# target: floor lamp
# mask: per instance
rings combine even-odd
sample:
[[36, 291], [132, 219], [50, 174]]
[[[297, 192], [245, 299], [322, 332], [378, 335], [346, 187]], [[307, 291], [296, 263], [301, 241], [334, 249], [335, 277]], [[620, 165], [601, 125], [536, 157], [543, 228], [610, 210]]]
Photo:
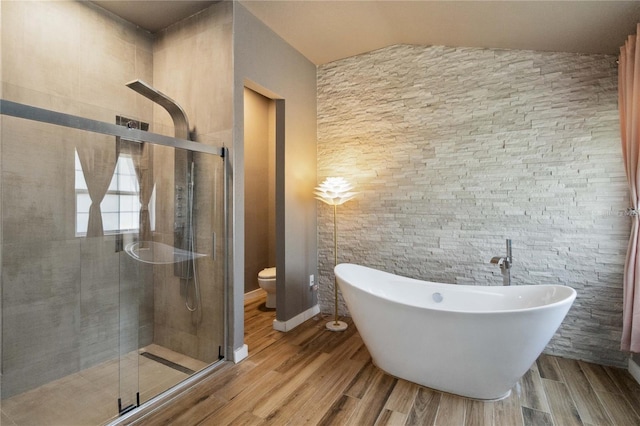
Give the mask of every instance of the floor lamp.
[[[352, 186], [343, 177], [328, 177], [322, 184], [315, 188], [315, 198], [329, 205], [333, 206], [333, 222], [334, 252], [334, 268], [338, 263], [337, 247], [337, 224], [336, 220], [337, 210], [337, 206], [340, 205], [353, 198], [358, 193], [351, 192]], [[327, 329], [331, 331], [344, 331], [347, 327], [346, 323], [338, 320], [338, 287], [334, 272], [334, 309], [335, 313], [333, 321], [329, 321], [326, 325]]]

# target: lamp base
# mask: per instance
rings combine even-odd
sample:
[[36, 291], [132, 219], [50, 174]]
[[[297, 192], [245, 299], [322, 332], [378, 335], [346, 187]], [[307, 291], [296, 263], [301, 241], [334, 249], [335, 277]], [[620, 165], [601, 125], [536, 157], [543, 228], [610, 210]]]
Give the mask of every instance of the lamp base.
[[348, 327], [347, 323], [346, 323], [342, 321], [330, 321], [326, 323], [326, 328], [331, 331], [345, 331]]

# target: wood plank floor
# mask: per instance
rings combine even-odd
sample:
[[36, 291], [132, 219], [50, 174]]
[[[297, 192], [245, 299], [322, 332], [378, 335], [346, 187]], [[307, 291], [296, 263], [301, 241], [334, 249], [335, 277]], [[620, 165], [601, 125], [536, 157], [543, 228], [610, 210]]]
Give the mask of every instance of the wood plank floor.
[[137, 421], [138, 424], [161, 425], [465, 425], [599, 425], [626, 426], [640, 425], [640, 386], [625, 370], [545, 355], [541, 356], [515, 388], [509, 398], [496, 402], [481, 402], [436, 391], [387, 375], [373, 365], [368, 352], [350, 319], [348, 331], [341, 333], [325, 331], [325, 320], [318, 315], [287, 334], [272, 330], [273, 311], [264, 309], [264, 298], [246, 303], [245, 332], [250, 356], [238, 365], [227, 363], [211, 376], [163, 408]]

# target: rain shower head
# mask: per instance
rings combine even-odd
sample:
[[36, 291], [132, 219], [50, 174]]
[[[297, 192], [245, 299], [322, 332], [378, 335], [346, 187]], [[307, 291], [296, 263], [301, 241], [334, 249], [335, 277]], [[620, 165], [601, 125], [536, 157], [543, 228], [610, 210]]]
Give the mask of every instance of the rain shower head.
[[189, 140], [189, 128], [187, 116], [183, 109], [173, 100], [164, 94], [143, 81], [138, 79], [125, 84], [130, 88], [149, 99], [155, 103], [161, 106], [169, 113], [173, 120], [175, 131], [175, 137], [182, 139]]

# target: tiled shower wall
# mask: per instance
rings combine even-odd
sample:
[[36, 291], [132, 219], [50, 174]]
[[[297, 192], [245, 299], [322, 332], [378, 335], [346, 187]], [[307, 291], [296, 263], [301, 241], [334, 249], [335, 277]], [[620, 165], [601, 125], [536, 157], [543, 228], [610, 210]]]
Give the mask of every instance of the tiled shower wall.
[[[420, 279], [459, 284], [502, 285], [499, 269], [488, 262], [492, 256], [505, 255], [505, 238], [513, 239], [513, 284], [564, 284], [576, 289], [579, 297], [545, 352], [607, 364], [625, 366], [628, 356], [619, 351], [622, 311], [622, 273], [630, 223], [621, 213], [628, 205], [624, 171], [621, 155], [617, 101], [617, 69], [615, 56], [399, 45], [320, 66], [318, 70], [318, 182], [328, 176], [344, 176], [356, 185], [359, 196], [338, 208], [338, 238], [339, 262], [353, 262]], [[320, 304], [324, 312], [333, 310], [333, 258], [332, 209], [319, 202], [319, 242]], [[340, 312], [348, 313], [341, 300]]]
[[[220, 2], [156, 34], [153, 45], [153, 84], [159, 90], [177, 100], [187, 115], [193, 140], [207, 145], [228, 147], [231, 143], [232, 111], [232, 2]], [[220, 159], [196, 154], [195, 186], [195, 214], [196, 246], [200, 252], [209, 254], [214, 230], [217, 257], [196, 263], [202, 306], [198, 313], [186, 310], [180, 281], [177, 277], [164, 274], [155, 274], [156, 288], [154, 295], [154, 343], [208, 363], [216, 361], [223, 342], [225, 324], [223, 318], [225, 294], [224, 263], [224, 238], [222, 203], [222, 172]], [[153, 237], [173, 241], [174, 225], [173, 211], [166, 211], [158, 215], [161, 224]], [[172, 119], [160, 106], [154, 105], [154, 119], [161, 124], [155, 131], [173, 136], [174, 128]], [[159, 167], [171, 194], [173, 185], [166, 170], [173, 170], [173, 159]]]
[[[2, 123], [2, 246], [2, 399], [108, 360], [118, 358], [121, 343], [133, 343], [124, 338], [123, 328], [141, 344], [151, 343], [153, 336], [153, 290], [145, 274], [144, 290], [137, 294], [141, 269], [115, 251], [115, 237], [93, 238], [76, 237], [75, 230], [74, 149], [81, 144], [106, 152], [115, 150], [115, 138], [3, 116]], [[2, 94], [4, 99], [107, 122], [115, 122], [116, 115], [124, 115], [151, 122], [152, 107], [137, 101], [138, 95], [124, 85], [136, 76], [152, 82], [152, 41], [149, 34], [108, 14], [88, 2], [2, 2]], [[122, 351], [138, 347], [123, 345]]]

